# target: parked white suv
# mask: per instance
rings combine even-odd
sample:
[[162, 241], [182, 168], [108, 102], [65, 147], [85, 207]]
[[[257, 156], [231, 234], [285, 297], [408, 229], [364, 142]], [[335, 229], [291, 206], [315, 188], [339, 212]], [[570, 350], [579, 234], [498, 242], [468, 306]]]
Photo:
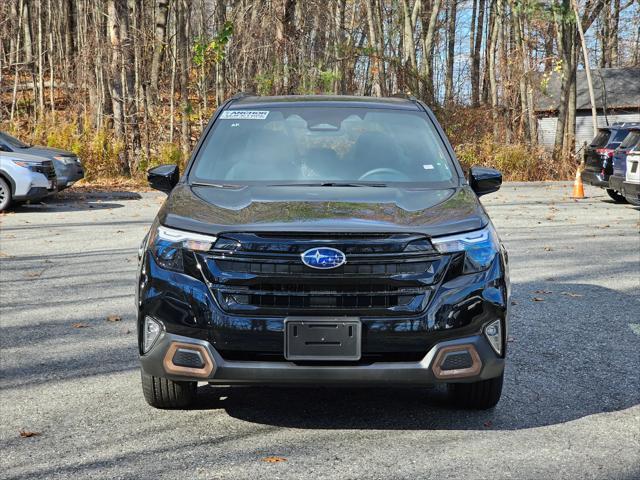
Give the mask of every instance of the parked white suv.
[[636, 148], [628, 153], [626, 159], [626, 171], [625, 180], [622, 187], [623, 193], [627, 201], [633, 205], [640, 206], [640, 148]]
[[14, 202], [33, 200], [38, 200], [57, 190], [57, 181], [53, 161], [37, 156], [21, 154], [16, 156], [11, 152], [0, 151], [0, 211], [4, 211]]

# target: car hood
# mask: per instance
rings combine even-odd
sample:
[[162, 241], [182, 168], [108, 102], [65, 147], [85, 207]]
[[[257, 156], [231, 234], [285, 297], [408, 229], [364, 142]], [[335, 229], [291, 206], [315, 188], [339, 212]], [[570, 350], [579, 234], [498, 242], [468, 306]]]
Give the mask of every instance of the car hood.
[[42, 146], [33, 146], [20, 150], [23, 152], [32, 155], [40, 156], [52, 159], [56, 156], [74, 157], [76, 156], [74, 153], [60, 149], [50, 147]]
[[235, 188], [200, 186], [190, 186], [181, 182], [172, 192], [158, 214], [159, 223], [167, 226], [190, 231], [213, 234], [229, 231], [344, 232], [413, 232], [436, 236], [482, 228], [490, 221], [477, 198], [469, 186], [441, 189], [378, 187], [313, 187], [291, 186], [246, 186]]

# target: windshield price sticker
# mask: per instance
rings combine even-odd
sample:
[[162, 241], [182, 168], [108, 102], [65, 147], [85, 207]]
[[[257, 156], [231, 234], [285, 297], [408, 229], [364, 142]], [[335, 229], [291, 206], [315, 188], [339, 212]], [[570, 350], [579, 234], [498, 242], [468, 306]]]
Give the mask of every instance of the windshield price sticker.
[[220, 116], [220, 119], [243, 120], [265, 120], [270, 112], [268, 111], [260, 111], [238, 110], [224, 110]]

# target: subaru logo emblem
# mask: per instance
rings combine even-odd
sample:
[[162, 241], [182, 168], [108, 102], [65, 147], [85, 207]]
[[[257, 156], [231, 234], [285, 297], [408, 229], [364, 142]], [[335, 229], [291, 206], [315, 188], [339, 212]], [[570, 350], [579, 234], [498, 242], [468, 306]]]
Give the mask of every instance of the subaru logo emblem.
[[331, 269], [336, 268], [346, 263], [346, 255], [341, 251], [333, 248], [325, 247], [319, 247], [310, 249], [301, 254], [302, 262], [309, 267], [317, 269]]

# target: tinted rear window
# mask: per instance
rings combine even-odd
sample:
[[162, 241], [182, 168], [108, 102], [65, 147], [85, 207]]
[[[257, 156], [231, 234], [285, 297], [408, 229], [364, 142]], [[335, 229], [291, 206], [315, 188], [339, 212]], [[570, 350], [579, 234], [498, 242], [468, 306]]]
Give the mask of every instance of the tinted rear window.
[[[620, 129], [618, 130], [614, 130], [613, 133], [612, 137], [609, 144], [611, 149], [612, 148], [617, 148], [620, 144], [625, 138], [628, 134], [630, 130], [624, 129]], [[615, 143], [615, 147], [613, 146]]]
[[607, 145], [611, 133], [610, 130], [600, 130], [596, 137], [592, 140], [591, 145], [593, 147], [603, 147]]
[[633, 131], [629, 131], [628, 135], [625, 137], [623, 142], [621, 143], [620, 148], [624, 149], [628, 149], [636, 145], [640, 139], [640, 131], [638, 130], [631, 130]]

